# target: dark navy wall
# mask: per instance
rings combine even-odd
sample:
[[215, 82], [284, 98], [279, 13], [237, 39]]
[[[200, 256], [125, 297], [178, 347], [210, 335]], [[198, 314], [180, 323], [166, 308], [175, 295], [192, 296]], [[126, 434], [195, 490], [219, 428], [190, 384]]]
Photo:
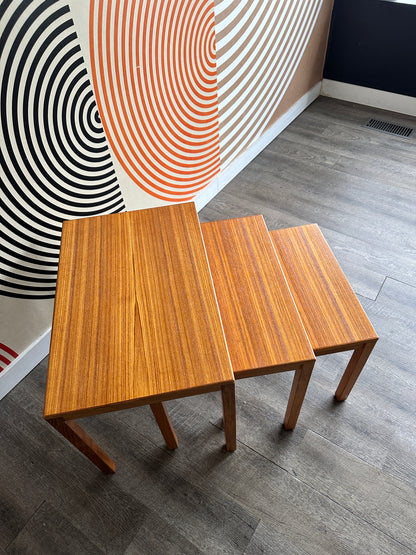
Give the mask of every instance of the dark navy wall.
[[395, 93], [416, 97], [416, 5], [382, 0], [335, 0], [324, 73], [325, 78]]

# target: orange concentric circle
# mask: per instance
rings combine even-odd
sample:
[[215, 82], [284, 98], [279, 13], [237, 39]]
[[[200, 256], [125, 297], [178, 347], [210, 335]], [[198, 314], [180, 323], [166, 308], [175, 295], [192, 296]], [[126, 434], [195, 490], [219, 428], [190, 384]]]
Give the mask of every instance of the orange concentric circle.
[[90, 11], [90, 44], [93, 81], [102, 122], [113, 150], [125, 171], [135, 183], [152, 196], [168, 201], [184, 201], [193, 198], [196, 193], [208, 185], [219, 172], [220, 166], [214, 10], [214, 1], [196, 0], [92, 0]]

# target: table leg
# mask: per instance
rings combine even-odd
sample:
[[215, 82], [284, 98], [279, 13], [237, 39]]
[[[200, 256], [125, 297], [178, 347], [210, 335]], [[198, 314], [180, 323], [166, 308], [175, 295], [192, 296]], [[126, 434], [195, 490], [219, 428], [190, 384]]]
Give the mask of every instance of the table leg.
[[316, 361], [310, 361], [312, 362], [302, 364], [295, 372], [289, 399], [284, 420], [284, 425], [285, 429], [290, 430], [294, 429], [296, 425], [309, 382], [315, 362]]
[[224, 385], [221, 388], [223, 407], [223, 413], [224, 429], [226, 441], [226, 451], [236, 451], [236, 417], [235, 394], [235, 383], [230, 384]]
[[343, 401], [347, 398], [360, 374], [366, 362], [374, 347], [377, 340], [373, 341], [370, 341], [363, 344], [354, 350], [353, 354], [341, 379], [335, 394], [336, 399], [339, 401]]
[[156, 403], [154, 404], [150, 404], [151, 409], [158, 425], [167, 445], [168, 449], [176, 449], [178, 446], [178, 442], [177, 437], [164, 404], [162, 403]]
[[46, 420], [80, 451], [104, 473], [107, 474], [113, 474], [115, 471], [115, 464], [112, 460], [94, 441], [74, 420], [65, 420], [61, 418], [60, 418]]

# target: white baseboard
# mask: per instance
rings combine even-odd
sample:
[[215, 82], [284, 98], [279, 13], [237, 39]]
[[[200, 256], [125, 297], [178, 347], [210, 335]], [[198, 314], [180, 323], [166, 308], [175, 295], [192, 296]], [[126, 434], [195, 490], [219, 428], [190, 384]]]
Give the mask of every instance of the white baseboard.
[[280, 118], [270, 127], [254, 142], [235, 160], [221, 172], [217, 178], [194, 199], [198, 212], [200, 210], [235, 177], [270, 143], [297, 117], [320, 95], [321, 89], [321, 81], [303, 96]]
[[[321, 81], [300, 99], [277, 121], [269, 128], [253, 143], [249, 146], [247, 150], [222, 171], [214, 181], [195, 198], [196, 209], [199, 211], [241, 171], [301, 113], [319, 96], [321, 89]], [[50, 329], [31, 345], [0, 373], [0, 400], [19, 383], [49, 352], [51, 330]]]
[[323, 79], [322, 84], [321, 95], [356, 103], [391, 111], [412, 116], [416, 116], [416, 98], [408, 96], [350, 84], [326, 79]]
[[26, 349], [0, 373], [0, 400], [15, 387], [49, 352], [51, 329], [49, 329]]

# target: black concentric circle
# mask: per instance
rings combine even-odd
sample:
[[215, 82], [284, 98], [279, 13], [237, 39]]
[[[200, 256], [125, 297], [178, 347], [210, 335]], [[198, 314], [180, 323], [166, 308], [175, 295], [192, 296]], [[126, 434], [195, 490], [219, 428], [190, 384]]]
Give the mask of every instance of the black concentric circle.
[[25, 298], [48, 298], [54, 296], [62, 221], [76, 217], [121, 212], [125, 207], [113, 166], [110, 153], [68, 5], [62, 0], [31, 1], [25, 0], [4, 0], [0, 5], [0, 88], [1, 202], [0, 293], [7, 296]]

